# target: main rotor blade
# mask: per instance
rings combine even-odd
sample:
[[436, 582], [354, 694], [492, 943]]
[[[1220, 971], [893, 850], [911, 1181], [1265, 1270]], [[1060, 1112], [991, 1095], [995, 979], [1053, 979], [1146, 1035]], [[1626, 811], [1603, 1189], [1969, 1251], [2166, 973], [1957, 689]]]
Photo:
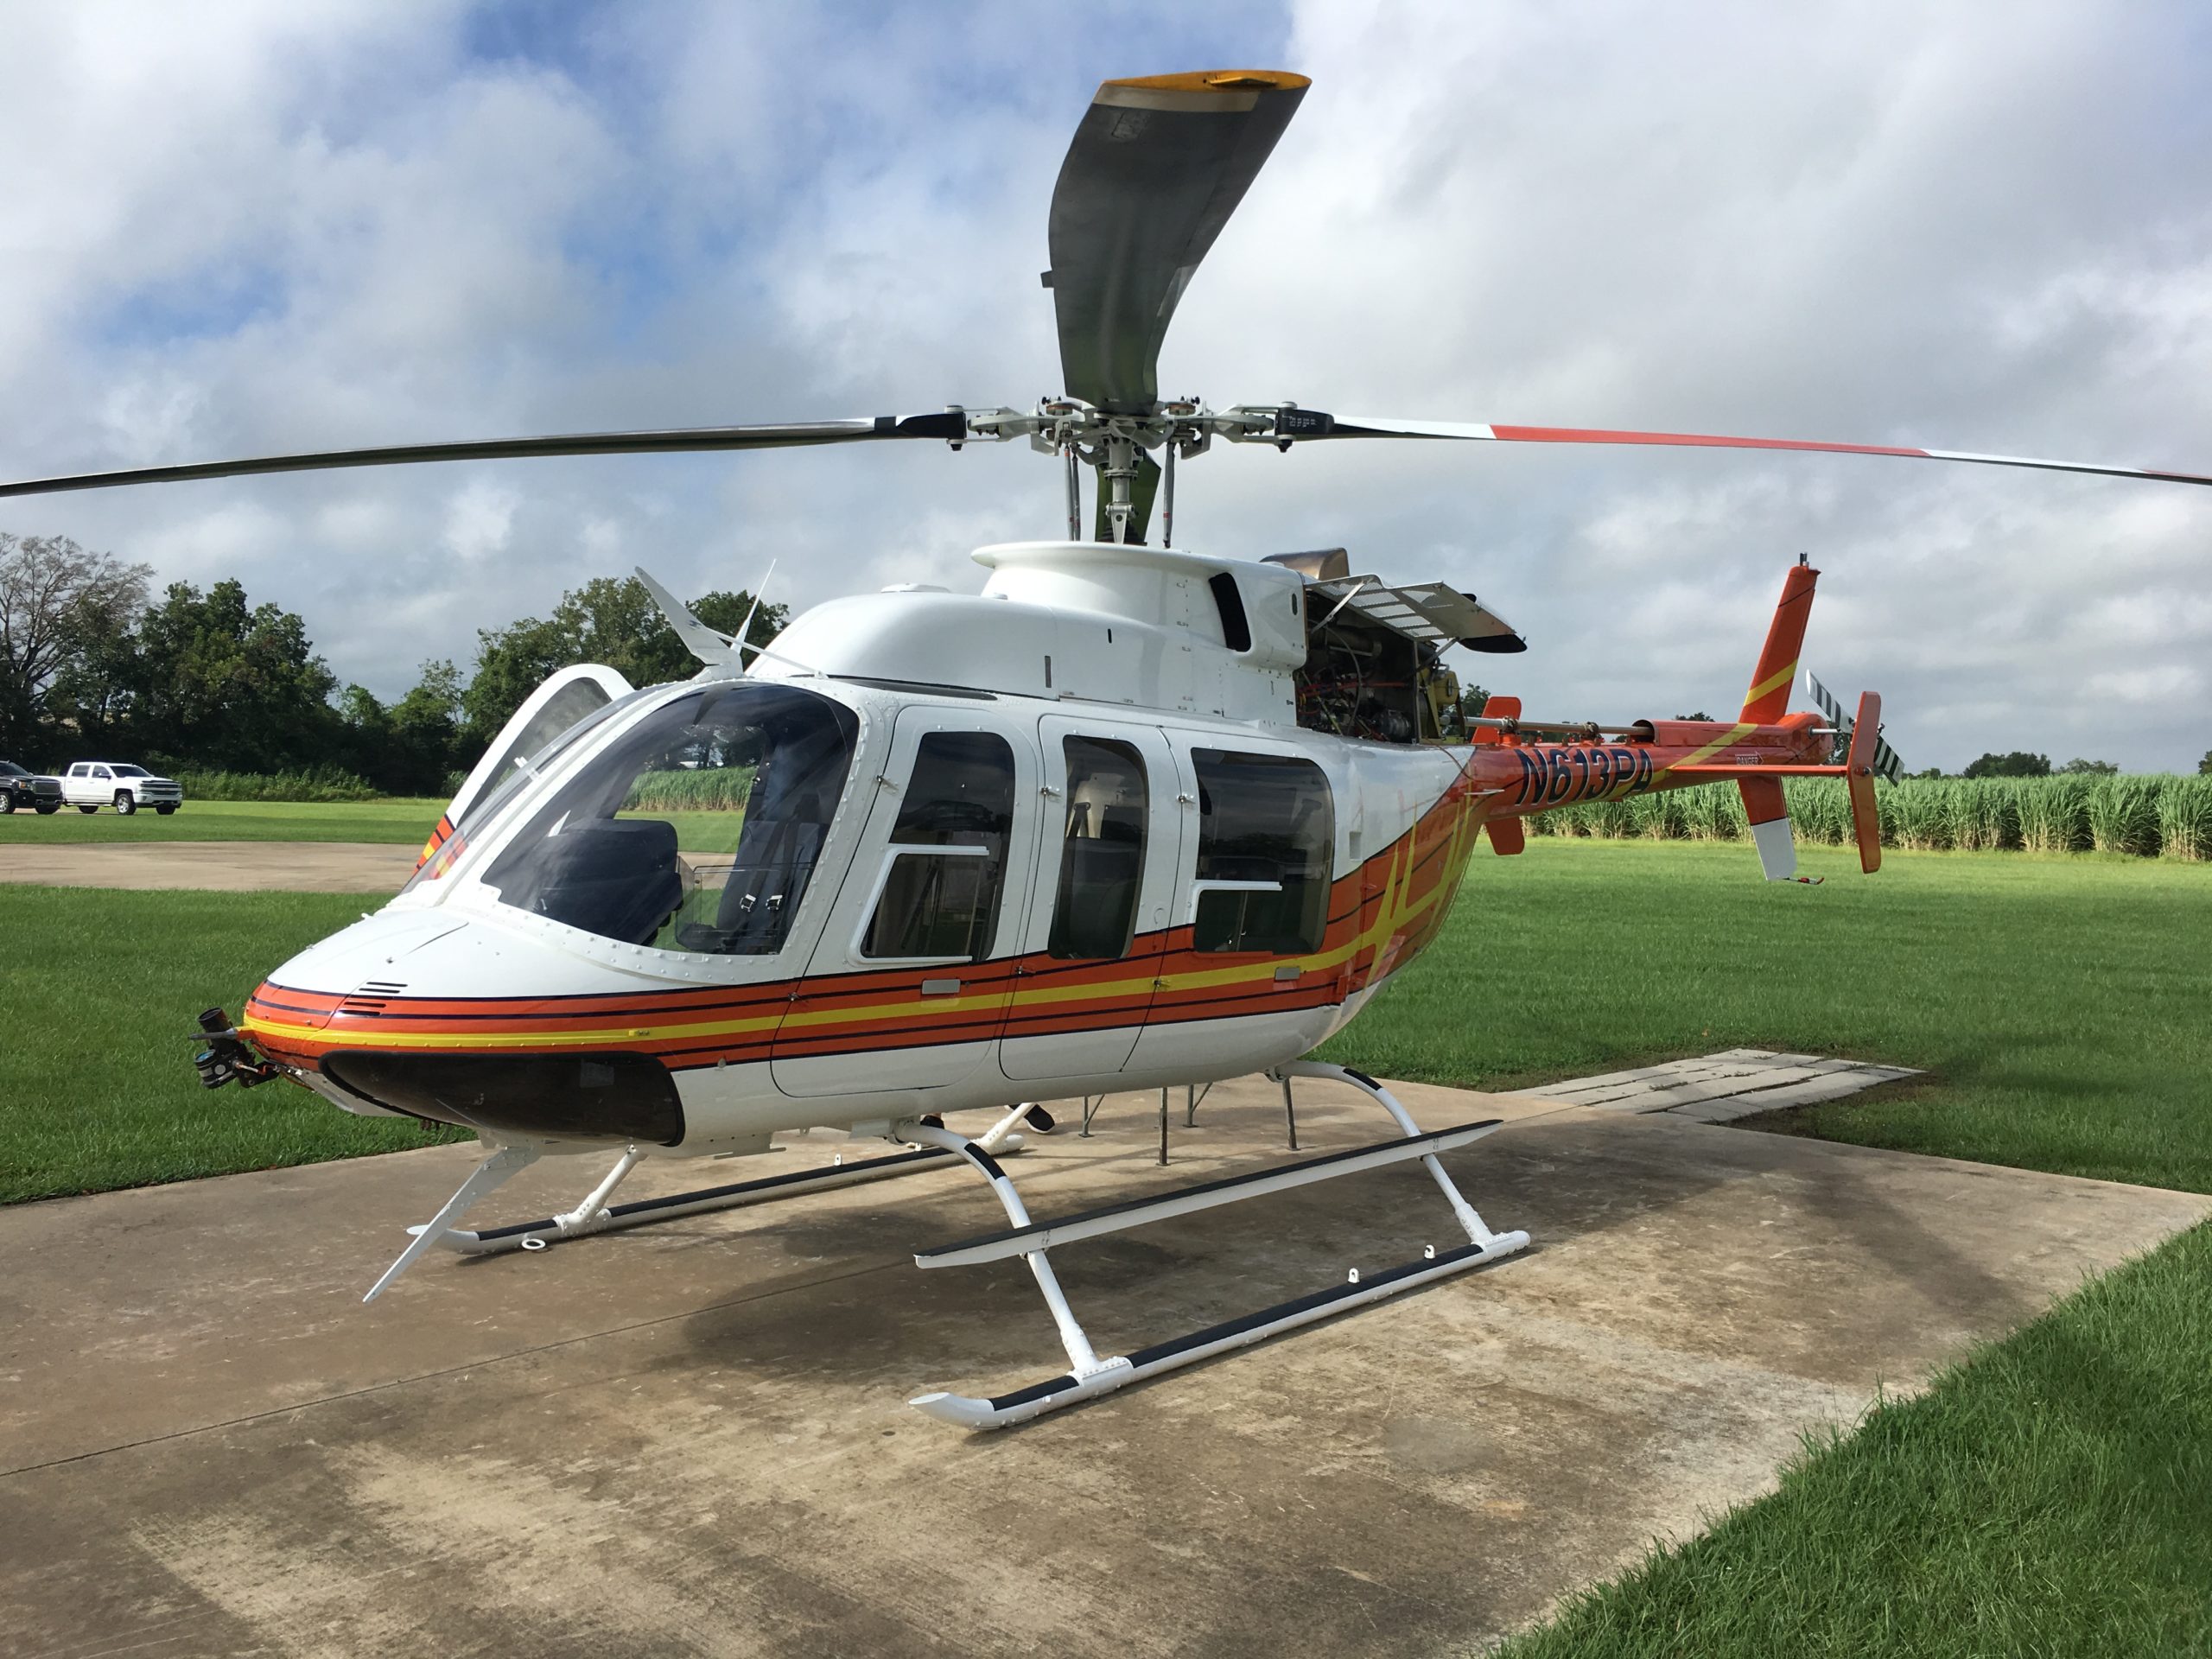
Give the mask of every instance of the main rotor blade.
[[1162, 340], [1186, 284], [1273, 149], [1310, 84], [1306, 77], [1281, 72], [1222, 71], [1107, 81], [1078, 125], [1055, 187], [1049, 221], [1050, 270], [1044, 278], [1054, 296], [1066, 393], [1111, 413], [1147, 413], [1158, 401], [1156, 363]]
[[2212, 477], [2168, 470], [1907, 447], [1667, 432], [1446, 423], [1332, 416], [1315, 410], [1287, 408], [1278, 416], [1274, 441], [1301, 442], [1338, 438], [1401, 438], [1535, 443], [1709, 448], [1856, 454], [1921, 459], [2212, 486]]
[[885, 440], [931, 439], [958, 442], [969, 435], [963, 412], [770, 425], [711, 427], [433, 443], [301, 454], [136, 468], [0, 484], [0, 498], [121, 486], [278, 473], [442, 461], [632, 454], [706, 452]]

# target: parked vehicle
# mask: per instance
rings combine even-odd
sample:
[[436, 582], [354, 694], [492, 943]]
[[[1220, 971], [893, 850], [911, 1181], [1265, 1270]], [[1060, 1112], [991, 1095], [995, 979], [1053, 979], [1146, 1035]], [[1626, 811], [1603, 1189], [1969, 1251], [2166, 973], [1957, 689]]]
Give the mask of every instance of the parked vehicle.
[[128, 816], [146, 805], [164, 817], [174, 813], [181, 804], [181, 787], [173, 780], [154, 776], [137, 766], [121, 763], [81, 761], [72, 764], [60, 781], [63, 798], [86, 814], [96, 812], [100, 806], [111, 804], [118, 814]]
[[53, 814], [63, 804], [61, 784], [57, 778], [34, 774], [11, 761], [0, 760], [0, 813], [11, 813], [21, 808], [32, 809], [41, 814]]

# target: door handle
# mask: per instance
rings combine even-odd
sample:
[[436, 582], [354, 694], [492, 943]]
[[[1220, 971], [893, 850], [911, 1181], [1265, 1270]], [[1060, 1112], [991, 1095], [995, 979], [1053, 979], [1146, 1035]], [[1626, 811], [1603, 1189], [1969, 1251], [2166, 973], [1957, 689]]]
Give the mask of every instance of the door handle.
[[921, 981], [919, 993], [923, 997], [956, 995], [961, 991], [962, 982], [958, 978], [930, 978]]

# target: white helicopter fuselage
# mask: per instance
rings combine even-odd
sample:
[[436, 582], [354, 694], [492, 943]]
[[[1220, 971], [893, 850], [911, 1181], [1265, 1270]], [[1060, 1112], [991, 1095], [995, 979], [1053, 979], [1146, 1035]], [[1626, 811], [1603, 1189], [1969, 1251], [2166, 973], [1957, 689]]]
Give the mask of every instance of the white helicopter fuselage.
[[399, 1110], [566, 1147], [641, 1141], [658, 1155], [703, 1156], [765, 1148], [772, 1133], [820, 1125], [865, 1128], [936, 1113], [1234, 1077], [1296, 1059], [1338, 1028], [1434, 934], [1493, 792], [1472, 785], [1464, 749], [1350, 741], [1296, 726], [1292, 675], [1306, 653], [1304, 579], [1279, 567], [1134, 547], [1046, 543], [982, 550], [995, 574], [982, 596], [908, 588], [831, 601], [798, 619], [742, 677], [733, 664], [616, 700], [459, 814], [459, 826], [391, 905], [286, 963], [254, 997], [240, 1028], [297, 1077], [350, 1111]]

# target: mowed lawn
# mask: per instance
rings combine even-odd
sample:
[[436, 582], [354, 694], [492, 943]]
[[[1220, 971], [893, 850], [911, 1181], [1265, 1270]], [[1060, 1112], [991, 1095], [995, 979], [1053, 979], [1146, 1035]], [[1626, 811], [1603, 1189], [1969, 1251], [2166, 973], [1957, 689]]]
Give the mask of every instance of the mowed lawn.
[[287, 957], [357, 918], [368, 900], [349, 894], [132, 892], [0, 885], [0, 1202], [174, 1180], [420, 1146], [452, 1135], [399, 1119], [351, 1116], [288, 1082], [248, 1090], [201, 1089], [192, 1067], [199, 1011], [219, 1003], [235, 1018], [247, 993]]
[[378, 842], [418, 845], [428, 837], [445, 805], [444, 800], [392, 798], [365, 802], [330, 803], [186, 801], [177, 813], [163, 817], [149, 810], [122, 817], [105, 807], [89, 816], [71, 806], [47, 817], [23, 810], [0, 816], [0, 864], [10, 845], [147, 841], [293, 841]]
[[[22, 810], [0, 817], [0, 869], [9, 845], [148, 841], [271, 841], [377, 842], [418, 846], [428, 838], [447, 804], [442, 799], [391, 798], [367, 802], [331, 803], [190, 801], [168, 818], [145, 810], [125, 818], [105, 808], [88, 816], [72, 807], [46, 817]], [[728, 853], [734, 849], [744, 820], [741, 808], [725, 810], [692, 810], [653, 812], [677, 826], [680, 846], [687, 851]]]
[[[2212, 1192], [2212, 868], [2161, 861], [1897, 853], [1876, 878], [1859, 877], [1848, 854], [1808, 849], [1821, 887], [1764, 885], [1746, 847], [1538, 840], [1511, 861], [1478, 851], [1445, 938], [1324, 1053], [1386, 1075], [1499, 1088], [1744, 1045], [1817, 1052], [1922, 1066], [1929, 1077], [1866, 1098], [1769, 1119], [1767, 1128], [2098, 1177]], [[2050, 1314], [1801, 1459], [1775, 1493], [1586, 1599], [1508, 1648], [1511, 1656], [2212, 1653], [2212, 1229], [2201, 1228], [2080, 1293]], [[211, 1001], [237, 1001], [270, 966], [359, 912], [346, 896], [124, 893], [0, 887], [0, 938], [41, 941], [0, 961], [0, 1196], [26, 1198], [423, 1144], [415, 1126], [348, 1117], [285, 1085], [203, 1094], [189, 1071], [191, 1016]]]
[[1744, 1046], [1900, 1063], [1930, 1075], [1863, 1099], [1776, 1116], [1761, 1125], [1840, 1140], [2117, 1180], [2212, 1192], [2212, 865], [2099, 855], [1891, 853], [1870, 878], [1840, 849], [1803, 849], [1802, 873], [1824, 876], [1821, 887], [1764, 883], [1751, 848], [1706, 843], [1532, 840], [1518, 858], [1477, 851], [1445, 937], [1320, 1055], [1392, 1077], [1505, 1089]]

